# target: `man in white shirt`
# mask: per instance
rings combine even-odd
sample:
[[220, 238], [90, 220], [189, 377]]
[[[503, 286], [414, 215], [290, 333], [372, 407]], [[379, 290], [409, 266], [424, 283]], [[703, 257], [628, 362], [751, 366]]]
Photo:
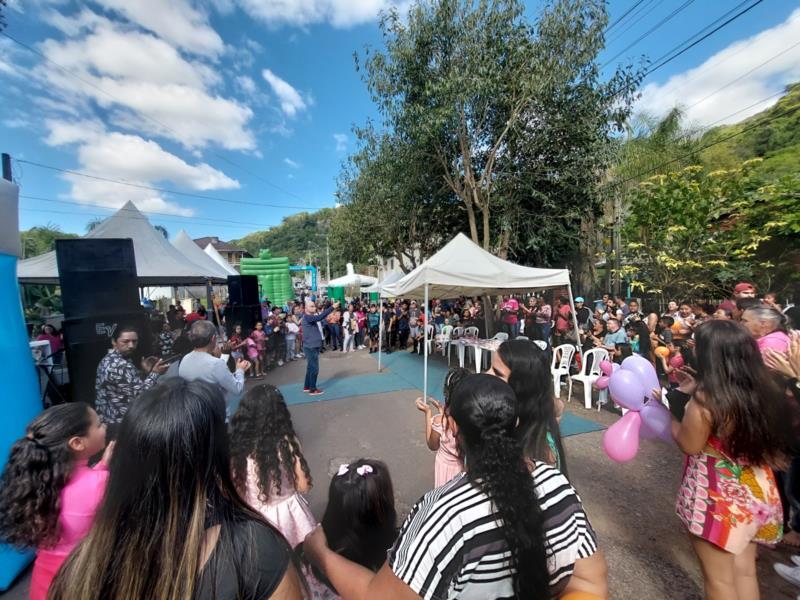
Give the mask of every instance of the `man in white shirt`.
[[215, 326], [210, 321], [196, 321], [190, 328], [189, 337], [194, 349], [182, 359], [178, 371], [179, 376], [187, 380], [199, 380], [219, 385], [225, 395], [226, 407], [226, 414], [229, 413], [231, 401], [241, 394], [244, 388], [245, 380], [245, 373], [250, 366], [248, 361], [241, 359], [236, 362], [236, 373], [231, 373], [225, 361], [218, 357], [217, 340], [217, 332]]

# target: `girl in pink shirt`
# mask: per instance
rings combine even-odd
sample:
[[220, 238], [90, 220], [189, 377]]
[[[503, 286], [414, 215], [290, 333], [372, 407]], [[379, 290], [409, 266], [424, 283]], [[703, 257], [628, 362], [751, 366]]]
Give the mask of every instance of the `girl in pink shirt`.
[[107, 448], [102, 460], [92, 468], [87, 465], [89, 458], [105, 448], [105, 428], [92, 408], [83, 403], [68, 403], [46, 409], [28, 425], [25, 435], [12, 446], [0, 483], [0, 539], [17, 547], [38, 549], [33, 571], [30, 594], [30, 600], [45, 600], [50, 585], [59, 568], [73, 549], [88, 533], [103, 497], [108, 476], [107, 466], [112, 446]]

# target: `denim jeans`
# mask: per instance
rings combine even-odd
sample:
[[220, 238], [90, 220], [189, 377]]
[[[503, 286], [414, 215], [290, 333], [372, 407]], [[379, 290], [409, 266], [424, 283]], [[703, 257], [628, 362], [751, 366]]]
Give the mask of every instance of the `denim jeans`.
[[319, 348], [312, 348], [304, 346], [303, 351], [307, 360], [307, 368], [305, 378], [304, 387], [312, 391], [316, 389], [317, 379], [319, 372]]
[[338, 323], [334, 324], [328, 324], [330, 335], [330, 343], [333, 350], [338, 349], [342, 347], [342, 334], [341, 327]]
[[292, 335], [286, 335], [286, 346], [285, 361], [293, 360], [295, 357], [295, 348], [296, 336]]

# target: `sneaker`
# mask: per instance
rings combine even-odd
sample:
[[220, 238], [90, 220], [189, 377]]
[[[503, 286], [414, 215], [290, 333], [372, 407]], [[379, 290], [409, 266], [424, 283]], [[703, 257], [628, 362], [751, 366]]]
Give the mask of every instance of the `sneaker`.
[[306, 387], [304, 387], [303, 390], [304, 393], [308, 393], [312, 390], [310, 388]]
[[279, 360], [277, 364], [278, 366], [279, 367], [284, 365], [284, 362], [281, 360]]
[[777, 563], [772, 565], [779, 576], [793, 584], [800, 587], [800, 567], [796, 566], [792, 567], [781, 563]]
[[318, 388], [308, 393], [311, 396], [316, 396], [324, 394], [324, 391]]

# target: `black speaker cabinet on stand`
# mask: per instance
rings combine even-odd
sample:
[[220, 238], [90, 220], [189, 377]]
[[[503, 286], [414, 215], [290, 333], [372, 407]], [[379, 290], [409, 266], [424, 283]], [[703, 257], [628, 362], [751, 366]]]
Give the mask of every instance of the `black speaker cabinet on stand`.
[[258, 281], [256, 275], [240, 275], [236, 276], [228, 276], [227, 280], [228, 284], [228, 305], [238, 305], [243, 306], [259, 304]]

